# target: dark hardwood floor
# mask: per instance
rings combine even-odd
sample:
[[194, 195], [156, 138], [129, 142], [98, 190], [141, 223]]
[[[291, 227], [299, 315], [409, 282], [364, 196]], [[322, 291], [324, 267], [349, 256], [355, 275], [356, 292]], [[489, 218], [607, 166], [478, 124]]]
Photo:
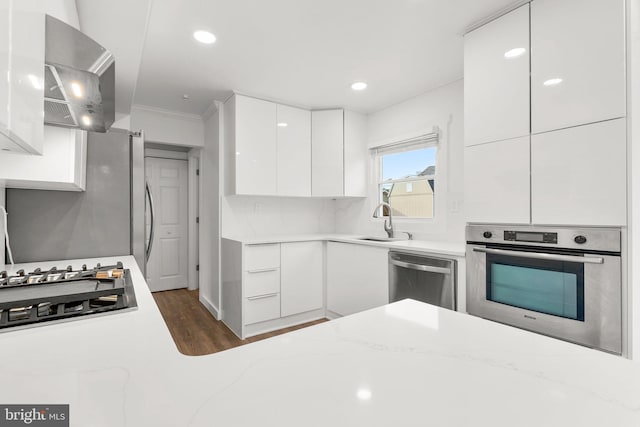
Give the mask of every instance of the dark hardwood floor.
[[225, 350], [327, 321], [327, 318], [284, 329], [267, 333], [241, 340], [223, 323], [215, 319], [211, 314], [198, 300], [198, 290], [192, 291], [184, 289], [152, 293], [180, 353], [193, 356], [209, 354]]

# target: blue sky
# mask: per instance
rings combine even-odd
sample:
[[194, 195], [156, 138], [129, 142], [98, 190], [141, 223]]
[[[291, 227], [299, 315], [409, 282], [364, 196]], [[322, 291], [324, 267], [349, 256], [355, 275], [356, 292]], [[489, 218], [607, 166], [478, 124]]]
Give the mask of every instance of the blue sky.
[[390, 179], [396, 179], [403, 178], [409, 175], [414, 175], [427, 167], [435, 164], [436, 147], [417, 150], [386, 155], [383, 158], [382, 171], [383, 181]]

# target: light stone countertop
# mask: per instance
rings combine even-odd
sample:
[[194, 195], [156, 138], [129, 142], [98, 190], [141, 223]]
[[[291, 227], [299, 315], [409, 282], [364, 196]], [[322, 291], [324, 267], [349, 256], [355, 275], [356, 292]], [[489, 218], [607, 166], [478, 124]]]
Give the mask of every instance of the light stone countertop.
[[[487, 426], [495, 427], [640, 426], [640, 364], [612, 355], [422, 303], [406, 300], [209, 356], [190, 357], [179, 354], [132, 256], [118, 257], [131, 269], [139, 305], [138, 310], [23, 330], [0, 333], [0, 404], [70, 403], [71, 425], [78, 427], [124, 426], [282, 426]], [[116, 258], [57, 262], [50, 265], [111, 264]], [[14, 268], [33, 269], [34, 264]]]
[[226, 239], [248, 244], [288, 243], [289, 242], [312, 241], [322, 240], [382, 247], [387, 247], [394, 250], [429, 253], [457, 257], [465, 257], [465, 242], [459, 242], [434, 241], [414, 240], [402, 240], [383, 242], [361, 240], [362, 237], [369, 237], [369, 236], [338, 234], [295, 234], [293, 235], [280, 235], [253, 237], [238, 236], [226, 237]]

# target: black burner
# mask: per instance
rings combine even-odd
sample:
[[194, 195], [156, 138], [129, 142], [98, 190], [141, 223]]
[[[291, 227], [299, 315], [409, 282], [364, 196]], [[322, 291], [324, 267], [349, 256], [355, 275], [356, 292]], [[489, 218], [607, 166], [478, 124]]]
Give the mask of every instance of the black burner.
[[45, 271], [39, 268], [29, 273], [20, 270], [10, 277], [5, 270], [0, 273], [0, 329], [18, 326], [36, 324], [52, 321], [137, 307], [135, 296], [129, 270], [123, 268], [123, 263], [119, 262], [115, 265], [107, 266], [96, 265], [94, 269], [88, 269], [84, 264], [80, 270], [75, 270], [70, 266], [63, 270], [53, 267]]

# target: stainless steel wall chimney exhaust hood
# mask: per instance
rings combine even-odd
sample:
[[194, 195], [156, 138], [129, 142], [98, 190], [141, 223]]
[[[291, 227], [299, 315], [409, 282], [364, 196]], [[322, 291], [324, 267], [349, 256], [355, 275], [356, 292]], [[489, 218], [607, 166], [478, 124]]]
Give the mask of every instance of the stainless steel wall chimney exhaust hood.
[[92, 39], [73, 27], [47, 14], [46, 19], [45, 81], [44, 93], [45, 97], [44, 120], [45, 124], [97, 132], [106, 132], [115, 121], [115, 59], [111, 53]]

